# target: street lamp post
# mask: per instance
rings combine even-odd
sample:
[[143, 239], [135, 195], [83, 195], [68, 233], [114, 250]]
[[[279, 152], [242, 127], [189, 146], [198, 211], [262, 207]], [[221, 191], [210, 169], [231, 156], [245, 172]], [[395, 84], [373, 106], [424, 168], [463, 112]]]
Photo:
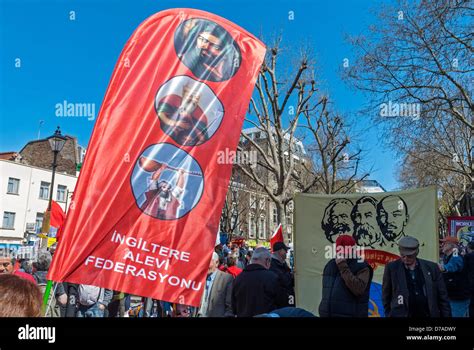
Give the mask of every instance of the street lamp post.
[[53, 136], [49, 137], [48, 140], [49, 142], [54, 155], [53, 158], [52, 169], [52, 173], [51, 188], [48, 206], [48, 211], [52, 210], [51, 209], [52, 200], [54, 185], [55, 173], [57, 165], [57, 156], [64, 146], [65, 143], [67, 139], [61, 134], [60, 127], [58, 126]]
[[[54, 134], [48, 138], [53, 154], [52, 172], [52, 176], [50, 189], [48, 206], [46, 214], [46, 225], [43, 233], [47, 235], [49, 233], [50, 223], [50, 218], [52, 202], [54, 187], [55, 174], [57, 165], [57, 157], [60, 152], [64, 146], [67, 139], [61, 133], [59, 125]], [[47, 238], [44, 237], [41, 245], [44, 249], [47, 245]]]
[[[61, 133], [59, 125], [54, 134], [48, 138], [51, 148], [53, 152], [52, 175], [51, 186], [49, 195], [49, 199], [48, 208], [44, 219], [43, 232], [47, 236], [42, 239], [41, 247], [46, 248], [48, 240], [48, 236], [50, 229], [50, 217], [52, 201], [54, 186], [55, 173], [57, 165], [57, 157], [66, 143], [67, 139]], [[43, 298], [42, 311], [45, 315], [47, 306], [52, 285], [52, 281], [48, 280]]]

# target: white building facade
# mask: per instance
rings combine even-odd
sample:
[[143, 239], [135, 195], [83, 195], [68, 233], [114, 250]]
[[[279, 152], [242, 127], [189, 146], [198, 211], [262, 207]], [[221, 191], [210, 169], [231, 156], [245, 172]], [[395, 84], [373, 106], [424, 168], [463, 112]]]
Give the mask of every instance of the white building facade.
[[[51, 183], [52, 171], [47, 169], [37, 167], [20, 163], [15, 161], [0, 159], [0, 214], [2, 215], [0, 225], [0, 245], [20, 245], [25, 237], [33, 233], [39, 233], [41, 228], [44, 214], [47, 208], [51, 189]], [[57, 202], [62, 208], [66, 212], [71, 200], [71, 195], [74, 190], [78, 177], [64, 173], [56, 172], [55, 176], [53, 192], [53, 200]]]
[[386, 192], [386, 191], [382, 185], [376, 180], [364, 180], [357, 184], [356, 188], [356, 192], [359, 193], [379, 193]]

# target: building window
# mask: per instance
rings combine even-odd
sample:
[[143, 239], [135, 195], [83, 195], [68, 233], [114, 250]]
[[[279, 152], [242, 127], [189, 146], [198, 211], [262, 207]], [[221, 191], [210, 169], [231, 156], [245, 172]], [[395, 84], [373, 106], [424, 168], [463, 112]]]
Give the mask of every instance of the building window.
[[49, 198], [50, 183], [42, 181], [40, 187], [40, 192], [39, 197], [40, 199], [44, 199], [48, 200]]
[[43, 222], [44, 214], [42, 213], [37, 213], [36, 218], [36, 224], [35, 229], [36, 233], [41, 233]]
[[294, 203], [295, 202], [291, 201], [287, 204], [287, 209], [288, 207], [289, 212], [293, 212], [294, 208]]
[[250, 215], [249, 218], [249, 238], [254, 239], [256, 238], [256, 226], [255, 217], [252, 215]]
[[288, 215], [286, 216], [287, 220], [287, 230], [288, 234], [291, 234], [292, 233], [293, 217], [292, 215]]
[[239, 223], [238, 216], [236, 215], [232, 215], [231, 220], [231, 230], [232, 230], [236, 229], [239, 225]]
[[19, 184], [20, 180], [15, 178], [9, 178], [8, 183], [7, 193], [10, 194], [18, 194], [19, 190]]
[[261, 198], [259, 201], [259, 209], [261, 210], [265, 210], [265, 198]]
[[10, 212], [4, 212], [2, 229], [12, 229], [14, 228], [15, 214], [16, 213]]
[[66, 200], [67, 187], [62, 185], [58, 185], [57, 196], [57, 201], [60, 202], [65, 202]]
[[266, 239], [265, 230], [266, 229], [265, 218], [266, 217], [262, 216], [259, 219], [259, 226], [258, 224], [259, 230], [259, 239]]
[[278, 221], [277, 223], [278, 219], [277, 210], [276, 208], [273, 208], [273, 222], [274, 224], [278, 224]]
[[250, 197], [250, 208], [255, 209], [256, 209], [256, 200], [257, 202], [256, 196], [251, 194]]

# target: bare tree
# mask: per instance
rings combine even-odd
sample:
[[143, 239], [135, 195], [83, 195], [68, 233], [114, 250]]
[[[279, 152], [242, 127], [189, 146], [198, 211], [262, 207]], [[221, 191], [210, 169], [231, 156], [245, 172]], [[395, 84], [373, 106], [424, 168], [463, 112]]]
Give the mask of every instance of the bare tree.
[[238, 190], [234, 189], [232, 185], [232, 178], [231, 183], [224, 204], [220, 221], [220, 230], [228, 234], [230, 241], [234, 235], [240, 232], [239, 222], [248, 210], [248, 205], [239, 205]]
[[239, 236], [241, 232], [248, 214], [251, 210], [252, 207], [256, 206], [257, 197], [248, 199], [249, 195], [245, 195], [248, 191], [248, 182], [241, 178], [237, 168], [234, 167], [225, 201], [220, 220], [220, 227], [221, 231], [227, 233], [229, 237], [230, 242], [234, 236]]
[[[242, 132], [243, 141], [239, 146], [239, 151], [255, 150], [258, 154], [256, 167], [238, 163], [239, 169], [253, 181], [257, 187], [264, 191], [275, 205], [278, 220], [286, 231], [287, 207], [292, 200], [295, 192], [308, 192], [312, 190], [318, 190], [328, 193], [347, 190], [353, 185], [358, 168], [360, 152], [349, 156], [349, 138], [346, 134], [342, 117], [334, 113], [329, 108], [328, 97], [320, 94], [314, 77], [314, 69], [308, 53], [303, 53], [297, 63], [293, 72], [281, 74], [277, 71], [279, 59], [283, 52], [279, 39], [269, 50], [257, 80], [254, 95], [250, 102], [249, 112], [246, 121], [257, 129], [262, 136], [256, 138]], [[353, 175], [349, 176], [345, 184], [337, 184], [342, 170], [349, 170], [352, 164]], [[304, 152], [303, 140], [307, 145], [312, 145], [309, 155]]]
[[[311, 174], [313, 181], [313, 187], [312, 191], [326, 193], [326, 194], [351, 192], [359, 182], [368, 177], [369, 173], [360, 174], [360, 165], [362, 150], [358, 149], [350, 152], [349, 145], [351, 141], [343, 118], [329, 110], [327, 97], [323, 97], [321, 101], [321, 108], [318, 109], [317, 114], [304, 110], [302, 121], [300, 127], [308, 132], [311, 142], [308, 146], [308, 151], [313, 169], [307, 169], [306, 174]], [[309, 190], [304, 187], [298, 189], [305, 193]], [[301, 180], [296, 183], [301, 185]]]
[[469, 190], [472, 182], [472, 176], [474, 136], [460, 121], [439, 116], [435, 124], [427, 128], [422, 128], [423, 132], [416, 137], [404, 134], [406, 138], [413, 138], [408, 146], [400, 145], [399, 149], [405, 151], [404, 161], [401, 165], [400, 181], [406, 188], [436, 184], [441, 190], [442, 207], [441, 214], [446, 215], [461, 215], [464, 211], [461, 207], [462, 199]]
[[456, 206], [462, 197], [474, 189], [474, 157], [473, 152], [474, 114], [472, 75], [473, 45], [472, 2], [467, 0], [441, 1], [437, 0], [401, 1], [394, 6], [384, 6], [379, 13], [379, 23], [370, 28], [370, 36], [351, 38], [356, 57], [355, 63], [344, 71], [345, 76], [355, 87], [366, 92], [369, 99], [368, 111], [372, 112], [376, 121], [385, 126], [385, 138], [404, 160], [400, 170], [400, 179], [406, 187], [436, 184], [442, 188], [445, 199], [450, 199], [449, 210], [460, 211]]

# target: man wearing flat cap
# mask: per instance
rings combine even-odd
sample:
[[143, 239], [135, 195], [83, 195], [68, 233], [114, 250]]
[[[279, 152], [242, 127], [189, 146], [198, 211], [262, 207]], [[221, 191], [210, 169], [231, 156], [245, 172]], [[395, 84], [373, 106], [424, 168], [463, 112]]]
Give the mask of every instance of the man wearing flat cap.
[[429, 261], [417, 258], [419, 251], [419, 243], [417, 239], [409, 236], [405, 236], [400, 239], [398, 243], [401, 258], [386, 265], [384, 273], [382, 288], [382, 299], [386, 317], [407, 317], [418, 318], [441, 317], [451, 317], [451, 310], [444, 281], [437, 264]]

